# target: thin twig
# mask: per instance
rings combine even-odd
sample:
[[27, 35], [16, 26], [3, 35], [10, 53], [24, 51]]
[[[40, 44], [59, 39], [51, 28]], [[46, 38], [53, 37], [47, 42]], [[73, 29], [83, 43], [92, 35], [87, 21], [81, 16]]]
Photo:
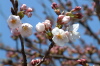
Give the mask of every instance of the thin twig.
[[24, 63], [23, 61], [23, 66], [27, 66], [27, 62], [25, 53], [24, 48], [24, 43], [23, 39], [21, 35], [19, 35], [20, 41], [21, 41], [21, 45], [22, 49], [21, 50], [23, 57]]
[[52, 48], [54, 44], [53, 40], [50, 45], [48, 50], [45, 55], [42, 59], [41, 62], [40, 62], [35, 66], [40, 66], [44, 61], [47, 56], [49, 55], [51, 47]]

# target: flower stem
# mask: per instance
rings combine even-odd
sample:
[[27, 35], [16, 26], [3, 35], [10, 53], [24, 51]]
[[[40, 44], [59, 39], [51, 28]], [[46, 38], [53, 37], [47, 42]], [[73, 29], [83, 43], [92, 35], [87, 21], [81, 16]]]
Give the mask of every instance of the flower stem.
[[21, 50], [23, 57], [24, 63], [23, 61], [23, 66], [27, 66], [27, 62], [25, 53], [24, 48], [24, 43], [23, 39], [21, 35], [19, 35], [20, 41], [21, 41], [21, 45], [22, 49]]

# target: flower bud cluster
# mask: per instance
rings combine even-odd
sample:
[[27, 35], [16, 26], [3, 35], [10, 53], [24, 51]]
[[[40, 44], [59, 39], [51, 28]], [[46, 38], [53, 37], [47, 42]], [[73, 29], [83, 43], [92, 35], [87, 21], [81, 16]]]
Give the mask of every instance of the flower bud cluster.
[[37, 33], [39, 32], [35, 33], [34, 34], [38, 40], [34, 40], [35, 43], [44, 44], [46, 44], [47, 43], [45, 35], [45, 33], [41, 32], [43, 33]]
[[84, 49], [86, 49], [85, 52], [89, 54], [92, 54], [96, 52], [98, 50], [93, 46], [88, 46]]
[[63, 54], [63, 53], [66, 48], [66, 47], [54, 46], [55, 47], [51, 48], [50, 53], [53, 54], [59, 55]]
[[20, 6], [20, 11], [24, 11], [23, 12], [26, 16], [31, 17], [32, 15], [31, 11], [32, 13], [33, 11], [33, 9], [29, 7], [28, 8], [26, 4], [22, 4], [21, 8]]
[[31, 62], [32, 66], [34, 66], [40, 62], [41, 60], [42, 59], [38, 59], [34, 60], [34, 58]]
[[60, 9], [59, 9], [57, 4], [54, 2], [53, 2], [51, 6], [52, 8], [52, 10], [53, 8], [55, 12], [58, 16], [60, 13]]
[[76, 61], [78, 62], [78, 63], [82, 65], [86, 65], [87, 61], [86, 59], [80, 59]]

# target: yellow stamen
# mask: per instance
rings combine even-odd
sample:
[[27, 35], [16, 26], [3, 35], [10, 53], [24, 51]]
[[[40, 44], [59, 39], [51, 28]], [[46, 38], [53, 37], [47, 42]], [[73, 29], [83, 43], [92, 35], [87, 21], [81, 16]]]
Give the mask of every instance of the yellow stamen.
[[28, 26], [23, 26], [22, 29], [24, 30], [28, 30]]
[[13, 24], [17, 23], [16, 22], [16, 20], [12, 19], [11, 22]]
[[57, 34], [59, 35], [56, 35], [58, 39], [62, 39], [62, 35], [61, 34]]

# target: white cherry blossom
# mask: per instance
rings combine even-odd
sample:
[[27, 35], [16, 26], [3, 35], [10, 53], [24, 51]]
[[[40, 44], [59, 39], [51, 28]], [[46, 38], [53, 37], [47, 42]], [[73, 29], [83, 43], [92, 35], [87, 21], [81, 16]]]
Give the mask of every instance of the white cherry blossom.
[[66, 35], [66, 32], [64, 30], [60, 29], [57, 27], [55, 27], [52, 31], [53, 36], [52, 40], [58, 45], [60, 46], [64, 46], [65, 43], [69, 41], [68, 39], [68, 35]]
[[19, 16], [11, 15], [10, 15], [7, 21], [10, 28], [13, 29], [18, 28], [21, 24], [20, 17]]
[[36, 26], [36, 30], [39, 32], [41, 32], [45, 31], [45, 25], [44, 24], [39, 22]]
[[79, 24], [73, 24], [72, 26], [68, 27], [69, 35], [69, 40], [74, 41], [79, 38], [80, 38], [80, 35], [78, 31], [77, 33], [78, 27], [79, 29]]
[[31, 34], [32, 36], [32, 30], [33, 26], [28, 23], [24, 23], [19, 27], [18, 31], [20, 32], [21, 36], [26, 37], [30, 36]]

